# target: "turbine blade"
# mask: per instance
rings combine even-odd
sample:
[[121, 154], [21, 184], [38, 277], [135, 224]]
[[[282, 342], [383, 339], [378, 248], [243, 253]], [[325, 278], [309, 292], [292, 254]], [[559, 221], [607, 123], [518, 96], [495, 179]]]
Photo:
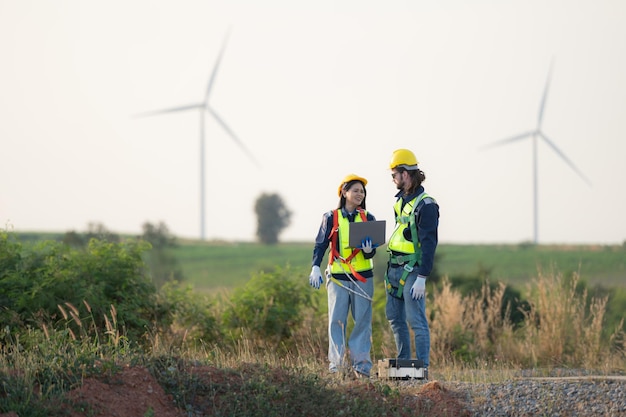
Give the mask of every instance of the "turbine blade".
[[591, 187], [591, 183], [586, 177], [567, 157], [546, 135], [539, 131], [539, 135], [570, 167]]
[[552, 63], [551, 61], [550, 67], [543, 94], [538, 115], [537, 130], [540, 130], [542, 125], [543, 115], [545, 109], [545, 105], [547, 98], [551, 76], [552, 70]]
[[254, 163], [260, 169], [260, 165], [251, 152], [247, 149], [243, 143], [228, 126], [222, 119], [211, 107], [207, 107], [207, 111], [213, 116], [222, 127], [231, 137], [237, 144], [248, 156]]
[[533, 135], [536, 131], [529, 131], [524, 133], [510, 137], [482, 146], [480, 149], [485, 150], [483, 149], [488, 149], [499, 146], [509, 143], [517, 141]]
[[155, 115], [168, 113], [184, 111], [192, 109], [202, 109], [204, 106], [204, 104], [200, 103], [199, 104], [195, 104], [182, 106], [173, 108], [166, 109], [147, 112], [141, 113], [134, 116], [135, 118], [152, 116]]
[[230, 33], [230, 27], [227, 32], [221, 48], [217, 59], [209, 80], [206, 91], [204, 101], [205, 106], [207, 106], [209, 97], [215, 77], [223, 55]]

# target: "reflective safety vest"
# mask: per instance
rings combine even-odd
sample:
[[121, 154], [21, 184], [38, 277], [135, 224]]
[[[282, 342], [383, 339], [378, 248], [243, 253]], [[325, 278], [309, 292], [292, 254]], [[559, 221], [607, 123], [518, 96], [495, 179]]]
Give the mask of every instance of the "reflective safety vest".
[[[412, 200], [406, 203], [402, 209], [402, 199], [398, 199], [394, 206], [394, 211], [396, 215], [396, 227], [389, 240], [388, 245], [388, 249], [398, 252], [409, 254], [415, 253], [419, 255], [421, 245], [418, 240], [417, 227], [415, 220], [415, 211], [422, 199], [432, 198], [424, 192]], [[407, 227], [410, 228], [413, 241], [410, 241], [404, 238], [404, 232]]]
[[[407, 277], [419, 263], [421, 256], [421, 244], [418, 238], [417, 228], [415, 216], [415, 212], [419, 204], [424, 198], [433, 198], [423, 192], [412, 200], [406, 203], [402, 209], [402, 199], [398, 199], [394, 206], [394, 211], [396, 215], [396, 227], [389, 240], [388, 245], [390, 256], [389, 262], [394, 265], [402, 265], [404, 270], [397, 287], [393, 287], [389, 281], [386, 273], [385, 276], [386, 291], [398, 298], [402, 298], [403, 289]], [[411, 232], [412, 242], [404, 238], [404, 232], [408, 227]], [[391, 251], [400, 252], [404, 255], [394, 255]]]
[[[360, 281], [364, 282], [367, 280], [358, 272], [361, 272], [373, 269], [373, 260], [364, 258], [361, 248], [349, 248], [349, 221], [347, 217], [344, 217], [341, 209], [335, 209], [333, 215], [333, 228], [330, 234], [330, 246], [329, 265], [332, 274], [351, 274]], [[357, 211], [359, 215], [355, 217], [354, 222], [362, 222], [367, 221], [367, 216], [366, 211], [359, 208]]]

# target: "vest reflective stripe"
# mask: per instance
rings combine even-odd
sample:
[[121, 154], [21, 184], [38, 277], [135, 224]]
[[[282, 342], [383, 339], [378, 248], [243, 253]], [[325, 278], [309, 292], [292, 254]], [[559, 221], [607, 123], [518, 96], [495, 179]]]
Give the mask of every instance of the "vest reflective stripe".
[[[343, 216], [342, 210], [337, 210], [333, 213], [337, 218], [338, 223], [337, 238], [332, 242], [338, 242], [339, 247], [335, 250], [343, 260], [349, 259], [354, 249], [349, 247], [349, 219]], [[351, 273], [350, 264], [355, 271], [360, 272], [373, 269], [373, 260], [364, 258], [362, 251], [360, 251], [349, 261], [350, 265], [346, 264], [340, 259], [333, 260], [331, 264], [331, 273], [336, 274]], [[363, 221], [360, 215], [356, 215], [354, 221], [359, 222]], [[331, 254], [334, 252], [332, 249]]]
[[394, 211], [396, 215], [396, 227], [389, 240], [388, 245], [388, 249], [398, 252], [409, 254], [416, 253], [416, 247], [418, 252], [421, 245], [417, 236], [411, 236], [417, 244], [404, 238], [404, 230], [408, 227], [411, 221], [415, 222], [415, 215], [414, 210], [422, 199], [431, 197], [424, 193], [422, 193], [412, 200], [406, 203], [402, 209], [399, 208], [402, 206], [402, 199], [398, 199], [394, 205]]

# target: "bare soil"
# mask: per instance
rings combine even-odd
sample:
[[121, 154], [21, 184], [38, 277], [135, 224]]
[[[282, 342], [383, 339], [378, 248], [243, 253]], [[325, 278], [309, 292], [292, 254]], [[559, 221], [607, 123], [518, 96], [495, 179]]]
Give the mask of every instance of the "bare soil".
[[[176, 406], [171, 395], [167, 394], [147, 368], [140, 367], [126, 367], [111, 376], [85, 379], [81, 386], [66, 394], [74, 405], [73, 409], [67, 410], [69, 416], [78, 417], [86, 415], [97, 416], [105, 416], [144, 417], [148, 416], [171, 417], [183, 417], [188, 415]], [[416, 416], [424, 413], [431, 417], [451, 417], [456, 416], [469, 417], [470, 413], [463, 402], [462, 395], [447, 388], [437, 381], [430, 381], [408, 388], [400, 401], [403, 405], [414, 410]], [[379, 396], [379, 401], [389, 401], [376, 390], [371, 382], [362, 380], [346, 381], [346, 394], [367, 397], [372, 401], [372, 397]], [[205, 378], [213, 383], [227, 383], [232, 381], [218, 381], [219, 378], [229, 379], [229, 375], [216, 368], [208, 367], [196, 367], [193, 372], [200, 378]], [[206, 404], [189, 404], [196, 410], [206, 409]], [[0, 417], [19, 417], [15, 412], [0, 414]], [[211, 401], [218, 404], [220, 399], [212, 397]], [[207, 401], [199, 395], [196, 401]]]
[[131, 368], [124, 368], [106, 381], [93, 378], [85, 380], [82, 386], [68, 393], [68, 398], [80, 406], [81, 410], [73, 410], [69, 416], [74, 417], [84, 416], [86, 411], [91, 410], [94, 416], [117, 416], [140, 417], [149, 416], [180, 417], [186, 415], [177, 408], [171, 396], [166, 394], [157, 381], [147, 369], [142, 367], [133, 367]]

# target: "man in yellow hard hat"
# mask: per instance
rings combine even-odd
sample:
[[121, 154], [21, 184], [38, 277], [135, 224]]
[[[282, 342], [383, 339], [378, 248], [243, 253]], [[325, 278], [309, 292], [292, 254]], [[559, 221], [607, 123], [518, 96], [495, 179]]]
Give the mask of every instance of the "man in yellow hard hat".
[[425, 375], [427, 379], [427, 369], [429, 365], [430, 341], [430, 333], [425, 308], [425, 284], [432, 270], [438, 241], [439, 207], [436, 201], [426, 193], [422, 184], [425, 179], [425, 174], [418, 166], [418, 162], [413, 152], [407, 149], [399, 149], [393, 152], [390, 165], [392, 179], [398, 190], [394, 207], [396, 222], [394, 231], [389, 239], [387, 249], [390, 255], [385, 278], [385, 286], [387, 291], [386, 304], [386, 315], [395, 338], [398, 359], [411, 359], [411, 344], [409, 326], [414, 332], [417, 359], [422, 360], [426, 370]]

